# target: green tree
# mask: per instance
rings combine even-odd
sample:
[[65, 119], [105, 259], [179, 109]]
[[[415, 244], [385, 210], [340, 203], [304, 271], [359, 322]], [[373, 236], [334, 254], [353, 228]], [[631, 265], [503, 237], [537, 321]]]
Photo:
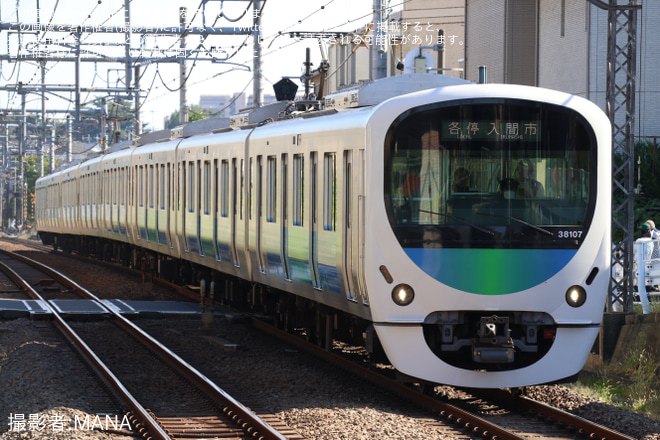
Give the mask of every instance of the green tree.
[[104, 97], [98, 97], [84, 106], [84, 109], [94, 111], [91, 115], [84, 116], [81, 122], [77, 124], [74, 131], [76, 139], [84, 142], [91, 141], [101, 137], [103, 130], [102, 126], [104, 107], [104, 98], [106, 102], [106, 111], [105, 116], [106, 126], [105, 128], [109, 143], [113, 143], [129, 139], [130, 133], [134, 130], [135, 122], [135, 114], [132, 101], [121, 99], [115, 99]]
[[[218, 116], [214, 111], [206, 109], [202, 109], [199, 105], [191, 105], [189, 111], [189, 115], [188, 119], [190, 123], [191, 122], [198, 120], [206, 119], [212, 117]], [[166, 119], [165, 124], [165, 129], [172, 129], [180, 125], [179, 122], [179, 110], [176, 110]]]
[[[36, 181], [40, 176], [39, 156], [35, 155], [24, 156], [24, 180], [27, 185], [26, 198], [23, 202], [27, 204], [27, 219], [30, 223], [34, 218], [34, 214], [33, 207], [31, 202], [35, 193], [35, 187]], [[49, 170], [50, 158], [46, 154], [44, 157], [44, 169]], [[56, 167], [59, 166], [58, 160], [56, 158]]]

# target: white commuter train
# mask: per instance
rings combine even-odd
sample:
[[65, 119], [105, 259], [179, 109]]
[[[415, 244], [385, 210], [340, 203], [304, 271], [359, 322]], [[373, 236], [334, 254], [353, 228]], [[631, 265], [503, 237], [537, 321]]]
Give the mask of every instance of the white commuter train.
[[[42, 241], [71, 250], [96, 253], [136, 265], [144, 254], [156, 260], [162, 275], [187, 267], [206, 280], [225, 281], [224, 296], [276, 313], [287, 326], [306, 326], [322, 340], [344, 330], [381, 346], [396, 370], [428, 382], [481, 388], [516, 387], [566, 380], [580, 372], [599, 330], [609, 283], [611, 196], [611, 131], [608, 119], [596, 105], [582, 98], [550, 90], [516, 85], [478, 85], [437, 75], [403, 75], [328, 98], [323, 111], [288, 114], [285, 120], [235, 126], [189, 137], [182, 129], [157, 142], [134, 145], [63, 169], [38, 180], [36, 200], [37, 225]], [[255, 122], [254, 114], [241, 116], [244, 122]]]

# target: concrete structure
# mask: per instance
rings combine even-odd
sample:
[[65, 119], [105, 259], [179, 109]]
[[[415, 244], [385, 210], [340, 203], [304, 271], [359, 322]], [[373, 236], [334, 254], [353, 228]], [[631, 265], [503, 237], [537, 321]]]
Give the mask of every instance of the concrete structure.
[[[394, 76], [404, 72], [403, 67], [407, 64], [406, 74], [414, 72], [415, 58], [419, 56], [422, 46], [422, 55], [430, 60], [422, 68], [425, 72], [434, 71], [457, 77], [463, 77], [464, 43], [464, 0], [446, 0], [442, 2], [431, 0], [410, 0], [404, 4], [404, 10], [387, 17], [386, 43], [387, 53], [387, 76]], [[336, 39], [330, 42], [328, 52], [329, 71], [328, 86], [324, 93], [331, 93], [344, 86], [371, 80], [371, 62], [369, 49], [374, 43], [374, 29], [366, 26], [355, 31], [353, 36]]]
[[439, 51], [433, 54], [436, 58], [434, 67], [440, 73], [462, 78], [463, 73], [465, 30], [465, 0], [445, 0], [441, 2], [434, 0], [412, 0], [404, 3], [404, 8], [402, 12], [402, 41], [404, 57], [412, 51], [418, 50], [418, 46], [431, 46], [436, 45], [443, 46]]
[[[607, 13], [586, 0], [509, 0], [498, 2], [487, 0], [465, 0], [466, 28], [466, 79], [477, 81], [479, 65], [486, 65], [488, 69], [488, 82], [516, 83], [533, 85], [565, 91], [591, 100], [605, 109], [608, 22]], [[656, 79], [660, 71], [660, 28], [656, 24], [660, 18], [660, 1], [640, 0], [642, 10], [639, 17], [637, 33], [637, 60], [636, 133], [638, 137], [660, 136], [660, 85]]]

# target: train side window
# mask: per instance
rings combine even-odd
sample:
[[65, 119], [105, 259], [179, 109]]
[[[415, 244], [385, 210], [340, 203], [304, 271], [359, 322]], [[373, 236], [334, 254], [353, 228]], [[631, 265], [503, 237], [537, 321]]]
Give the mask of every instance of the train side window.
[[220, 190], [219, 186], [220, 180], [219, 174], [220, 170], [218, 166], [218, 161], [219, 160], [215, 159], [213, 165], [213, 193], [215, 197], [214, 202], [214, 217], [217, 218], [220, 207], [219, 204]]
[[194, 212], [195, 208], [194, 203], [194, 194], [195, 180], [194, 176], [195, 166], [194, 162], [190, 161], [188, 164], [188, 185], [187, 204], [189, 212]]
[[159, 204], [161, 210], [165, 210], [166, 194], [166, 189], [165, 185], [166, 173], [165, 164], [161, 164], [159, 178], [160, 183], [159, 186]]
[[282, 187], [281, 185], [282, 193], [281, 201], [282, 213], [282, 220], [285, 227], [287, 226], [288, 216], [288, 197], [288, 154], [282, 154], [281, 159], [281, 177]]
[[149, 168], [149, 173], [147, 185], [148, 185], [148, 198], [149, 208], [154, 208], [154, 174], [155, 172], [154, 165], [150, 165]]
[[[180, 187], [181, 183], [180, 177], [181, 173], [181, 163], [177, 163], [176, 168], [172, 165], [172, 170], [170, 187], [171, 193], [172, 209], [178, 212], [181, 210], [181, 200], [182, 188]], [[173, 190], [178, 187], [178, 191]]]
[[239, 211], [239, 217], [242, 221], [243, 217], [243, 211], [244, 189], [244, 159], [240, 159], [240, 183], [239, 196], [240, 200]]
[[172, 170], [173, 168], [170, 163], [167, 163], [167, 199], [170, 204], [169, 210], [171, 211], [175, 205], [175, 201], [172, 196], [171, 186], [172, 184], [172, 175], [173, 177]]
[[253, 185], [253, 158], [250, 158], [249, 161], [248, 178], [249, 182], [248, 201], [248, 214], [249, 220], [252, 220], [252, 198], [254, 186]]
[[178, 201], [177, 206], [177, 211], [185, 210], [186, 185], [187, 180], [186, 171], [186, 165], [184, 161], [178, 164], [180, 178], [179, 183], [181, 186], [180, 191], [177, 192], [178, 195], [177, 200]]
[[113, 201], [113, 205], [117, 205], [118, 203], [119, 189], [119, 180], [118, 178], [119, 174], [119, 170], [115, 168], [111, 171], [112, 175], [112, 181]]
[[323, 191], [324, 209], [323, 215], [324, 223], [324, 230], [329, 231], [336, 231], [336, 225], [336, 157], [335, 153], [326, 153], [324, 156], [324, 187]]
[[202, 162], [198, 160], [197, 163], [197, 178], [196, 183], [197, 181], [196, 196], [196, 208], [201, 211], [202, 207]]
[[211, 161], [204, 161], [204, 215], [210, 215], [211, 209], [211, 196], [210, 198], [211, 192]]
[[119, 187], [118, 191], [118, 202], [122, 207], [124, 204], [124, 190], [125, 186], [124, 185], [125, 169], [126, 168], [122, 167], [118, 170], [118, 183]]
[[222, 160], [221, 167], [221, 217], [228, 217], [228, 211], [229, 177], [229, 164], [228, 160]]
[[295, 154], [293, 160], [293, 224], [296, 226], [303, 226], [304, 202], [304, 154]]
[[138, 203], [139, 207], [143, 207], [144, 205], [144, 166], [140, 165], [139, 167], [138, 180], [139, 178], [138, 189]]
[[267, 161], [267, 214], [267, 222], [273, 223], [276, 222], [276, 200], [277, 182], [276, 169], [277, 163], [276, 156], [268, 156]]

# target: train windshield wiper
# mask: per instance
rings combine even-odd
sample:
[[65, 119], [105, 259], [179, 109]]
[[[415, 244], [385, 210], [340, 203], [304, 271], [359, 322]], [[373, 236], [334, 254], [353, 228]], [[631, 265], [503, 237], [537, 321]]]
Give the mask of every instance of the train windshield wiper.
[[448, 214], [432, 211], [419, 209], [419, 212], [422, 212], [434, 215], [437, 215], [454, 220], [456, 220], [473, 228], [480, 231], [485, 233], [491, 236], [495, 236], [495, 232], [491, 230], [475, 225], [465, 220], [465, 219]]
[[504, 215], [488, 213], [478, 212], [475, 214], [479, 215], [495, 217], [509, 219], [534, 229], [545, 234], [550, 236], [554, 236], [554, 233], [548, 230], [535, 225], [529, 223], [521, 219], [508, 215]]

